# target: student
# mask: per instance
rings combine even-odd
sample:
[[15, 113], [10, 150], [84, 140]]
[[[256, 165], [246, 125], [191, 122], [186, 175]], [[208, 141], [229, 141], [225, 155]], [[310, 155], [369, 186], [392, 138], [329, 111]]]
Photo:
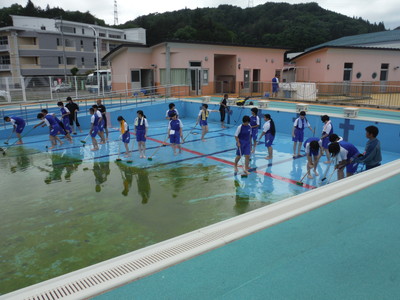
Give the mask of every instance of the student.
[[258, 108], [254, 107], [251, 109], [250, 124], [252, 131], [253, 147], [251, 153], [254, 153], [257, 145], [258, 127], [259, 129], [260, 123], [260, 119], [258, 115]]
[[106, 140], [108, 140], [108, 134], [109, 136], [108, 129], [107, 120], [106, 111], [106, 107], [102, 104], [102, 100], [100, 99], [98, 99], [96, 103], [99, 111], [102, 115], [103, 126], [106, 136]]
[[126, 152], [125, 153], [125, 157], [129, 157], [129, 149], [130, 137], [129, 126], [122, 116], [118, 116], [118, 118], [117, 119], [120, 124], [121, 139], [124, 144]]
[[321, 115], [321, 120], [324, 124], [321, 136], [322, 146], [325, 152], [327, 159], [328, 160], [324, 162], [327, 164], [331, 163], [330, 158], [330, 154], [328, 150], [329, 138], [330, 135], [333, 134], [333, 127], [331, 123], [330, 119], [328, 115], [323, 115], [322, 117]]
[[18, 142], [15, 144], [23, 144], [21, 133], [22, 133], [24, 129], [26, 124], [24, 120], [20, 117], [13, 116], [9, 117], [10, 116], [5, 116], [4, 119], [5, 122], [10, 122], [13, 126], [13, 131], [11, 132], [16, 132], [16, 136], [18, 137]]
[[95, 110], [92, 106], [89, 110], [89, 112], [91, 116], [91, 125], [89, 133], [92, 139], [93, 148], [90, 150], [95, 151], [99, 150], [99, 147], [96, 138], [97, 133], [98, 135], [99, 129], [98, 125], [99, 119], [98, 113], [97, 115], [95, 112]]
[[145, 144], [147, 136], [148, 124], [148, 123], [147, 119], [142, 110], [138, 110], [137, 112], [137, 116], [134, 122], [134, 130], [138, 144], [138, 146], [140, 154], [140, 158], [146, 158], [145, 153], [146, 148]]
[[182, 129], [183, 129], [183, 125], [181, 121], [181, 120], [178, 119], [178, 115], [174, 113], [170, 115], [172, 119], [171, 119], [168, 126], [168, 133], [170, 140], [170, 142], [174, 152], [174, 155], [177, 155], [177, 150], [179, 147], [179, 153], [181, 153], [181, 145], [180, 138], [182, 138], [182, 143], [184, 143]]
[[[74, 128], [74, 121], [76, 126], [77, 128], [78, 126], [79, 131], [82, 132], [79, 121], [78, 120], [77, 114], [79, 111], [79, 105], [73, 101], [71, 97], [67, 97], [66, 100], [68, 102], [65, 106], [70, 112], [69, 119], [71, 128]], [[75, 128], [73, 131], [73, 134], [77, 134]]]
[[310, 137], [312, 138], [308, 138], [304, 143], [304, 146], [307, 159], [307, 168], [308, 178], [311, 179], [313, 178], [310, 171], [312, 169], [314, 170], [315, 176], [318, 176], [317, 168], [319, 160], [322, 155], [322, 149], [321, 144], [319, 138], [315, 137]]
[[333, 135], [332, 133], [329, 137], [329, 141], [330, 143], [335, 142], [339, 142], [343, 141], [343, 139], [340, 135], [339, 137], [338, 135], [333, 133]]
[[279, 79], [278, 75], [274, 75], [276, 76], [272, 79], [272, 97], [276, 97], [278, 96], [279, 86]]
[[97, 124], [98, 128], [98, 134], [101, 140], [99, 144], [105, 144], [106, 142], [104, 134], [104, 121], [103, 116], [99, 110], [97, 105], [92, 105], [92, 107], [94, 110], [94, 114], [97, 116], [98, 120]]
[[227, 103], [228, 95], [229, 94], [224, 94], [224, 96], [220, 102], [220, 105], [219, 110], [220, 114], [221, 128], [226, 128], [224, 124], [226, 112], [228, 109]]
[[369, 126], [365, 128], [366, 132], [366, 137], [368, 140], [366, 146], [365, 151], [362, 156], [359, 156], [355, 161], [360, 163], [364, 163], [366, 167], [366, 170], [368, 170], [381, 165], [382, 157], [381, 152], [380, 141], [376, 138], [379, 133], [379, 129], [375, 126]]
[[[307, 114], [303, 111], [301, 111], [298, 118], [295, 120], [293, 125], [292, 132], [292, 141], [294, 142], [293, 147], [293, 158], [298, 157], [296, 156], [301, 156], [300, 149], [301, 151], [301, 146], [304, 140], [304, 130], [306, 126], [313, 132], [313, 130], [305, 116]], [[296, 155], [296, 151], [297, 149], [297, 153]]]
[[352, 176], [356, 172], [358, 164], [354, 161], [360, 154], [356, 147], [352, 144], [344, 141], [341, 142], [334, 142], [328, 145], [328, 149], [330, 153], [333, 158], [337, 158], [337, 163], [336, 161], [335, 169], [337, 169], [338, 180], [343, 179], [344, 177], [344, 172], [343, 170], [346, 166], [346, 177]]
[[202, 104], [202, 107], [200, 111], [199, 112], [197, 120], [196, 125], [200, 123], [200, 125], [202, 129], [202, 134], [201, 139], [204, 143], [206, 141], [205, 138], [206, 133], [207, 135], [208, 129], [208, 121], [207, 123], [208, 117], [210, 112], [217, 112], [217, 110], [212, 110], [208, 109], [208, 104]]
[[234, 163], [234, 170], [236, 174], [238, 171], [238, 163], [242, 155], [245, 157], [244, 174], [249, 175], [249, 166], [251, 147], [251, 132], [252, 132], [250, 124], [250, 117], [245, 115], [242, 119], [242, 124], [237, 127], [235, 134], [235, 138], [237, 146], [236, 155]]
[[166, 116], [164, 117], [168, 120], [172, 120], [172, 115], [175, 114], [179, 119], [179, 114], [177, 108], [176, 110], [175, 105], [174, 103], [170, 103], [169, 106], [169, 108], [166, 112]]
[[69, 133], [72, 133], [72, 131], [69, 120], [70, 111], [65, 107], [64, 106], [63, 101], [62, 103], [61, 101], [57, 103], [57, 105], [60, 109], [61, 116], [61, 120], [63, 124], [63, 129]]
[[271, 117], [269, 113], [264, 115], [264, 120], [265, 122], [263, 126], [263, 131], [260, 136], [259, 141], [265, 134], [265, 146], [267, 147], [268, 151], [268, 156], [265, 157], [265, 159], [269, 160], [273, 158], [273, 151], [272, 144], [274, 140], [276, 132], [274, 122]]
[[[48, 115], [53, 117], [58, 124], [60, 129], [59, 133], [63, 134], [67, 140], [71, 143], [73, 142], [71, 135], [69, 133], [64, 126], [64, 123], [59, 119], [58, 118], [55, 113], [49, 114], [47, 109], [42, 109], [41, 112], [42, 113], [46, 116]], [[61, 142], [61, 141], [56, 135], [56, 140], [58, 140]], [[46, 124], [47, 126], [49, 125], [47, 124]], [[61, 143], [59, 144], [61, 145]]]
[[43, 121], [33, 127], [35, 128], [44, 123], [48, 126], [50, 127], [50, 131], [49, 138], [51, 143], [51, 147], [49, 147], [49, 149], [53, 149], [57, 144], [57, 140], [61, 146], [63, 143], [56, 135], [60, 132], [64, 133], [63, 129], [61, 128], [60, 127], [58, 122], [53, 115], [41, 113], [40, 112], [37, 116], [38, 120], [39, 119]]

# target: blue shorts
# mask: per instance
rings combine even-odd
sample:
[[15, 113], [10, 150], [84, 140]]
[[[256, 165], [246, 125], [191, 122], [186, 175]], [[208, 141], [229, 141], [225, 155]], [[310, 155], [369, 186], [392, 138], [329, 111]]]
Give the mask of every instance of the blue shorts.
[[329, 136], [326, 137], [321, 140], [322, 142], [322, 146], [324, 149], [328, 149], [328, 146], [330, 142], [329, 140]]
[[143, 130], [136, 129], [136, 138], [137, 142], [146, 142], [145, 134], [146, 132], [147, 131]]
[[127, 132], [125, 132], [122, 136], [122, 142], [128, 144], [129, 144], [130, 140], [130, 134], [128, 130]]
[[200, 126], [207, 126], [208, 124], [207, 120], [200, 120]]
[[240, 145], [240, 151], [238, 146], [237, 148], [236, 154], [237, 156], [246, 155], [250, 155], [251, 149], [251, 145], [248, 141], [244, 142], [245, 141], [240, 141], [241, 147]]
[[98, 127], [98, 131], [100, 132], [104, 132], [104, 121], [103, 121], [99, 123], [97, 127]]
[[[346, 166], [346, 172], [349, 173], [353, 173], [353, 174], [357, 171], [358, 165], [358, 163], [356, 162], [351, 162], [353, 163], [348, 163]], [[360, 153], [358, 153], [352, 158], [357, 158]], [[349, 159], [348, 162], [350, 161]]]
[[304, 138], [304, 129], [300, 129], [296, 128], [294, 130], [294, 135], [296, 136], [292, 137], [292, 141], [295, 142], [303, 142]]
[[57, 132], [62, 132], [60, 133], [65, 134], [65, 132], [62, 128], [57, 125], [52, 125], [50, 130], [50, 134], [51, 136], [55, 136], [59, 133]]
[[98, 126], [93, 126], [91, 137], [93, 138], [97, 136], [95, 135], [97, 135], [99, 130]]
[[23, 130], [25, 126], [25, 122], [21, 123], [23, 124], [17, 124], [16, 131], [15, 129], [16, 133], [20, 133], [18, 134], [22, 133]]
[[274, 137], [271, 133], [267, 133], [266, 135], [265, 133], [265, 146], [267, 147], [271, 147], [274, 140], [275, 136]]
[[180, 144], [180, 136], [179, 131], [178, 133], [172, 134], [170, 134], [170, 143], [173, 144]]
[[277, 84], [272, 84], [272, 89], [273, 93], [277, 93], [279, 90], [279, 85]]
[[253, 141], [256, 141], [257, 140], [258, 132], [258, 128], [252, 128], [252, 134], [251, 132]]
[[68, 130], [70, 132], [72, 131], [71, 128], [69, 121], [69, 117], [67, 115], [65, 118], [64, 116], [62, 120], [65, 130]]

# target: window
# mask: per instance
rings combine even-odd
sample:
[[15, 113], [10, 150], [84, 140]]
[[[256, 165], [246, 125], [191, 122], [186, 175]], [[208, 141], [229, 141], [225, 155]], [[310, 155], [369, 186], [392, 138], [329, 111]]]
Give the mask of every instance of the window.
[[99, 36], [102, 37], [106, 37], [106, 34], [104, 33], [99, 33]]
[[57, 39], [56, 43], [57, 41], [57, 46], [60, 46], [60, 39], [58, 37]]
[[343, 81], [351, 81], [352, 75], [352, 73], [353, 63], [344, 63], [344, 70], [343, 77]]
[[69, 39], [65, 39], [65, 46], [68, 47], [74, 47], [75, 44], [73, 40]]
[[81, 59], [82, 66], [83, 65], [85, 64], [85, 60], [83, 56]]
[[208, 75], [208, 69], [204, 69], [202, 70], [203, 74], [203, 78], [202, 83], [204, 85], [208, 85], [208, 79], [209, 81], [208, 77], [209, 73]]
[[63, 57], [60, 57], [59, 55], [58, 59], [58, 63], [59, 65], [63, 64]]
[[388, 75], [389, 64], [385, 63], [383, 63], [382, 65], [381, 63], [380, 79], [380, 81], [387, 81]]
[[8, 45], [8, 40], [7, 36], [0, 36], [0, 45]]
[[361, 78], [362, 74], [363, 73], [359, 72], [356, 74], [356, 78], [359, 79]]
[[103, 42], [101, 44], [101, 51], [107, 51], [107, 43]]
[[85, 34], [85, 30], [86, 29], [82, 28], [82, 34]]
[[131, 73], [131, 82], [140, 82], [140, 71], [138, 70], [132, 70]]
[[[170, 76], [170, 84], [175, 85], [187, 84], [187, 70], [185, 69], [171, 69]], [[166, 69], [160, 69], [160, 81], [161, 85], [163, 85], [167, 84], [166, 79]]]
[[76, 58], [74, 57], [67, 57], [66, 60], [66, 64], [69, 65], [76, 65]]
[[46, 27], [42, 25], [41, 28], [41, 30], [46, 30]]
[[65, 26], [61, 26], [61, 31], [67, 33], [76, 33], [76, 29], [73, 27]]
[[82, 48], [83, 46], [83, 40], [80, 40], [80, 44]]
[[10, 64], [10, 56], [8, 55], [2, 55], [4, 56], [0, 56], [0, 64], [3, 65], [5, 64], [8, 65]]
[[109, 33], [109, 38], [121, 39], [121, 36], [120, 35], [110, 34]]
[[193, 62], [189, 62], [190, 67], [201, 67], [201, 61], [195, 62], [197, 61], [191, 61]]

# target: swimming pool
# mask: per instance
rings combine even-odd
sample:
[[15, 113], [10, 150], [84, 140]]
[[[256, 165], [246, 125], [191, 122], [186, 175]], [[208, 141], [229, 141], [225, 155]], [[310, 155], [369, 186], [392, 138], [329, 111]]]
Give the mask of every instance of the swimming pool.
[[[199, 142], [199, 129], [195, 128], [184, 145], [182, 154], [174, 156], [170, 147], [161, 147], [152, 161], [140, 160], [135, 151], [133, 164], [115, 161], [118, 155], [117, 131], [113, 129], [110, 136], [111, 141], [95, 154], [79, 142], [85, 135], [78, 136], [72, 145], [67, 144], [47, 153], [45, 129], [38, 129], [38, 135], [27, 137], [24, 147], [9, 148], [7, 155], [0, 159], [1, 183], [1, 188], [5, 195], [10, 195], [1, 199], [2, 258], [6, 263], [1, 275], [1, 280], [4, 293], [93, 264], [238, 215], [304, 192], [318, 185], [318, 179], [309, 180], [302, 188], [295, 184], [304, 171], [305, 157], [292, 160], [289, 130], [283, 126], [291, 123], [295, 113], [276, 112], [279, 116], [272, 116], [279, 127], [274, 147], [274, 159], [271, 163], [264, 160], [265, 148], [259, 145], [252, 161], [253, 173], [247, 178], [233, 177], [234, 142], [233, 133], [236, 126], [226, 129], [221, 129], [218, 122], [211, 123], [206, 143]], [[160, 119], [165, 113], [165, 103], [143, 108], [150, 121], [151, 128], [147, 154], [151, 155], [165, 138], [166, 121]], [[194, 116], [198, 113], [199, 103], [179, 102], [177, 106], [182, 115], [186, 136], [195, 124]], [[350, 137], [360, 135], [359, 131], [363, 130], [364, 121], [350, 120], [348, 124]], [[400, 154], [393, 144], [388, 146], [383, 156], [386, 163], [398, 158]], [[236, 125], [249, 108], [237, 108], [230, 117], [231, 125]], [[116, 111], [111, 113], [113, 121], [120, 112], [128, 120], [133, 120], [133, 111]], [[357, 137], [356, 145], [363, 149], [365, 137]], [[380, 124], [379, 126], [392, 126], [394, 131], [399, 129], [394, 124]], [[318, 118], [310, 115], [310, 122], [317, 124]], [[218, 113], [212, 113], [211, 120], [218, 121]], [[320, 164], [320, 174], [326, 166]]]

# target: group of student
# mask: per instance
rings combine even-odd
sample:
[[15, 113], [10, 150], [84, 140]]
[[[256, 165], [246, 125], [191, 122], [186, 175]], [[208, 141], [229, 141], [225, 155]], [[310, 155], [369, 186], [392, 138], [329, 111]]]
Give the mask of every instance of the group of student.
[[[301, 156], [301, 147], [304, 147], [307, 159], [307, 174], [309, 179], [313, 178], [311, 171], [313, 169], [315, 176], [319, 176], [317, 169], [318, 163], [324, 152], [327, 158], [326, 164], [335, 163], [338, 179], [344, 178], [344, 168], [346, 168], [346, 176], [352, 176], [357, 170], [358, 164], [363, 163], [367, 170], [379, 166], [382, 160], [380, 143], [377, 137], [380, 130], [375, 126], [369, 126], [365, 128], [368, 141], [366, 147], [365, 151], [362, 155], [354, 145], [344, 140], [333, 132], [333, 126], [328, 115], [321, 116], [323, 127], [320, 137], [314, 137], [308, 138], [304, 143], [304, 132], [305, 128], [309, 128], [313, 134], [315, 133], [306, 118], [306, 113], [301, 111], [298, 118], [295, 119], [292, 130], [293, 152], [293, 159]], [[238, 163], [243, 155], [245, 159], [243, 171], [247, 176], [249, 172], [250, 153], [254, 153], [256, 146], [264, 135], [265, 137], [265, 145], [268, 150], [268, 154], [265, 159], [272, 159], [273, 154], [272, 143], [274, 140], [276, 131], [274, 122], [269, 114], [264, 115], [265, 122], [263, 126], [263, 130], [258, 139], [257, 138], [260, 121], [257, 108], [253, 107], [251, 110], [251, 116], [244, 116], [235, 133], [237, 148], [235, 160], [235, 172], [238, 172]]]
[[[328, 115], [321, 116], [323, 127], [320, 137], [312, 137], [304, 141], [304, 128], [309, 128], [311, 132], [315, 133], [307, 119], [305, 111], [301, 111], [293, 124], [292, 132], [293, 150], [293, 159], [301, 155], [301, 149], [303, 145], [307, 159], [307, 172], [308, 178], [312, 179], [311, 169], [318, 177], [317, 166], [321, 157], [324, 153], [327, 159], [324, 163], [331, 164], [335, 159], [335, 169], [337, 169], [339, 179], [344, 178], [344, 168], [346, 168], [346, 175], [350, 176], [356, 172], [359, 163], [364, 163], [367, 169], [379, 166], [382, 160], [380, 143], [377, 137], [379, 130], [376, 126], [367, 126], [366, 131], [367, 143], [365, 151], [362, 155], [354, 145], [344, 140], [333, 132], [333, 126]], [[244, 116], [241, 123], [237, 128], [234, 135], [237, 147], [234, 163], [235, 172], [238, 172], [238, 164], [243, 155], [245, 160], [243, 170], [245, 174], [249, 174], [249, 167], [250, 155], [255, 152], [256, 147], [264, 136], [264, 143], [268, 153], [265, 159], [269, 160], [273, 158], [273, 150], [272, 146], [276, 132], [275, 124], [270, 114], [263, 114], [264, 122], [261, 133], [259, 135], [260, 120], [258, 108], [252, 107], [250, 116]], [[45, 108], [36, 117], [42, 121], [33, 127], [49, 125], [50, 133], [51, 148], [63, 142], [56, 136], [63, 133], [68, 141], [72, 142], [71, 133], [76, 134], [73, 130], [74, 122], [82, 133], [76, 112], [79, 111], [79, 106], [68, 97], [66, 107], [61, 101], [57, 104], [60, 110], [61, 120], [54, 114], [49, 114]], [[93, 151], [99, 150], [99, 144], [107, 143], [108, 135], [106, 109], [99, 99], [97, 105], [93, 105], [89, 110], [91, 117], [89, 135], [92, 139]], [[181, 144], [185, 142], [183, 135], [183, 124], [179, 117], [179, 113], [174, 104], [169, 102], [169, 107], [164, 117], [169, 120], [166, 139], [163, 143], [164, 145], [168, 138], [175, 155], [182, 151]], [[220, 112], [221, 118], [221, 127], [225, 128], [224, 124], [225, 112], [229, 110], [227, 103], [227, 93], [221, 101], [219, 110], [210, 110], [207, 104], [203, 104], [198, 114], [195, 127], [199, 124], [201, 128], [201, 141], [206, 142], [205, 136], [208, 132], [208, 117], [211, 112]], [[138, 110], [134, 123], [134, 131], [141, 159], [145, 157], [147, 133], [149, 125], [147, 119], [142, 110]], [[120, 115], [117, 119], [119, 123], [120, 139], [125, 146], [125, 156], [129, 157], [130, 132], [128, 122]], [[3, 120], [12, 123], [18, 138], [18, 144], [22, 143], [21, 134], [25, 126], [25, 122], [21, 117], [7, 116]], [[100, 136], [100, 142], [97, 142], [96, 136]]]

